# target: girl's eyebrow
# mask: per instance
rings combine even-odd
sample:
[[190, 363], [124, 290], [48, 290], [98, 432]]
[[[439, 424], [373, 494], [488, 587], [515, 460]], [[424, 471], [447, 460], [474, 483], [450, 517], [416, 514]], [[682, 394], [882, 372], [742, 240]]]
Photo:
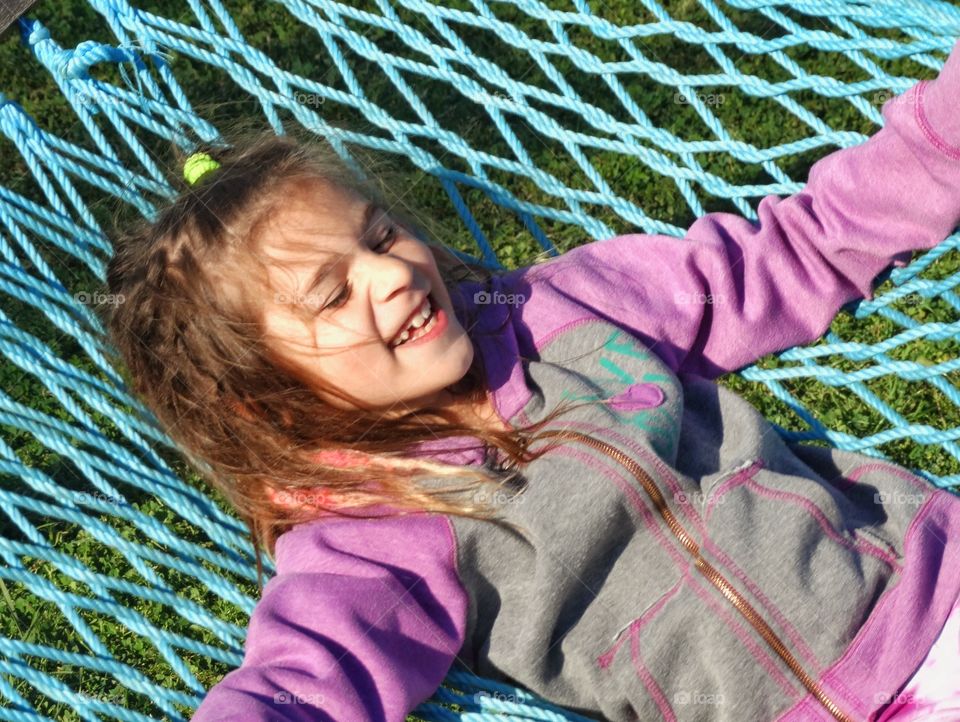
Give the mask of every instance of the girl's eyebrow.
[[[340, 262], [340, 257], [324, 261], [310, 280], [304, 292], [304, 296], [310, 296], [328, 273]], [[358, 236], [358, 240], [362, 242], [370, 227], [373, 215], [378, 207], [376, 201], [369, 201], [366, 206], [363, 213]]]

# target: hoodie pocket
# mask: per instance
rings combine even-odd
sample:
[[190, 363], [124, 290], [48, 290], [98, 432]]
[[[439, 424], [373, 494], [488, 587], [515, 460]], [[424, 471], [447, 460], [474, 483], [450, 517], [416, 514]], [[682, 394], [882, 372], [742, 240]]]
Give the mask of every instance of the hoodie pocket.
[[747, 466], [728, 479], [718, 481], [711, 490], [705, 521], [706, 540], [702, 546], [705, 558], [713, 564], [734, 564], [766, 598], [764, 606], [775, 610], [795, 631], [795, 640], [802, 640], [809, 661], [838, 659], [864, 623], [879, 596], [895, 579], [899, 566], [888, 550], [853, 532], [844, 513], [842, 495], [826, 481], [777, 470], [763, 464]]
[[699, 510], [705, 521], [715, 511], [717, 506], [724, 503], [729, 492], [747, 481], [763, 466], [763, 459], [747, 458], [735, 463], [731, 466], [701, 479], [700, 506]]

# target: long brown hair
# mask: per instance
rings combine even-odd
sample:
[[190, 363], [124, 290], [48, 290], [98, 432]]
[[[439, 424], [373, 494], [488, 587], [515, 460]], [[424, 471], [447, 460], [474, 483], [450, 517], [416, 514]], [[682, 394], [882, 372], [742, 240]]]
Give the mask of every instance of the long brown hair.
[[[103, 310], [112, 348], [108, 348], [134, 391], [209, 484], [223, 494], [249, 528], [262, 589], [261, 548], [273, 559], [276, 540], [286, 529], [324, 514], [362, 516], [363, 507], [382, 504], [397, 510], [430, 511], [498, 521], [485, 493], [520, 480], [520, 468], [553, 447], [530, 450], [538, 429], [571, 407], [564, 403], [538, 424], [511, 431], [466, 426], [447, 408], [418, 408], [393, 419], [364, 409], [344, 410], [328, 404], [267, 346], [251, 283], [262, 277], [252, 270], [255, 228], [282, 199], [277, 189], [291, 178], [320, 179], [381, 203], [391, 217], [428, 244], [451, 295], [460, 281], [490, 282], [491, 269], [461, 260], [390, 199], [403, 177], [372, 153], [360, 157], [370, 176], [363, 180], [327, 145], [314, 138], [247, 130], [234, 132], [229, 143], [205, 149], [221, 164], [192, 187], [178, 179], [181, 193], [154, 218], [127, 224], [115, 234], [115, 253], [107, 269], [108, 292], [124, 300]], [[455, 466], [408, 454], [412, 443], [466, 435], [499, 452], [491, 466]], [[480, 352], [465, 377], [449, 388], [457, 399], [482, 400], [486, 392]], [[327, 504], [319, 493], [317, 503], [292, 507], [274, 503], [267, 491], [303, 495], [320, 489], [335, 494], [336, 504]], [[343, 452], [365, 460], [356, 465], [318, 461], [324, 452]], [[427, 478], [460, 482], [439, 487], [422, 484]]]

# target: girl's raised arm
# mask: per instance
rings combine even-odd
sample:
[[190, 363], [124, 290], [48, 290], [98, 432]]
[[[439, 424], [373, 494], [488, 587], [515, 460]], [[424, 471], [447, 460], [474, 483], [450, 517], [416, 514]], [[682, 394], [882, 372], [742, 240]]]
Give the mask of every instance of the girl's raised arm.
[[580, 246], [546, 263], [505, 275], [506, 289], [531, 294], [521, 310], [535, 336], [544, 336], [569, 318], [563, 310], [575, 301], [636, 334], [676, 370], [713, 378], [747, 365], [767, 354], [819, 339], [843, 304], [860, 297], [872, 298], [872, 280], [893, 262], [903, 266], [914, 249], [932, 248], [960, 224], [960, 41], [956, 43], [937, 79], [921, 82], [883, 104], [884, 127], [862, 144], [838, 150], [813, 165], [805, 188], [786, 199], [771, 195], [760, 200], [757, 223], [731, 213], [715, 212], [696, 219], [683, 239], [659, 235], [629, 234]]
[[251, 615], [243, 663], [211, 688], [191, 719], [195, 722], [404, 722], [405, 716], [439, 688], [464, 641], [467, 599], [455, 571], [450, 523], [442, 517], [417, 515], [375, 520], [336, 519], [298, 526], [279, 537], [277, 548], [277, 575], [266, 584], [262, 598]]

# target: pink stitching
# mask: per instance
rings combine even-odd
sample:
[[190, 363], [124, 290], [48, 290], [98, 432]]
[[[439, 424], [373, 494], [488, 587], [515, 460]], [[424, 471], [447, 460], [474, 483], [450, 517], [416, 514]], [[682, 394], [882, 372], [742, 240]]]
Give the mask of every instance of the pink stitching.
[[[640, 456], [653, 465], [672, 492], [673, 498], [684, 511], [684, 515], [694, 524], [697, 530], [702, 533], [706, 530], [703, 521], [686, 492], [676, 479], [671, 470], [661, 459], [643, 447], [636, 447], [635, 452]], [[632, 446], [634, 442], [628, 439], [624, 445]]]
[[620, 647], [629, 636], [629, 634], [621, 634], [611, 647], [599, 656], [595, 660], [600, 669], [607, 669], [610, 665]]
[[[844, 681], [838, 678], [840, 667], [847, 664], [853, 657], [859, 654], [860, 648], [868, 636], [867, 630], [877, 625], [879, 618], [886, 616], [881, 612], [894, 603], [890, 600], [894, 595], [890, 593], [884, 593], [879, 599], [873, 610], [845, 652], [821, 677], [821, 684], [833, 686], [853, 704], [859, 704], [859, 701], [848, 688]], [[936, 500], [940, 498], [935, 491], [920, 508], [912, 520], [904, 536], [904, 546], [905, 550], [918, 533], [917, 529], [925, 526], [928, 518], [932, 513]], [[951, 494], [943, 490], [939, 490], [946, 494]]]
[[698, 584], [692, 582], [691, 586], [697, 594], [707, 602], [724, 620], [728, 627], [732, 629], [750, 651], [761, 666], [763, 666], [772, 677], [779, 682], [789, 695], [793, 695], [795, 691], [787, 680], [771, 660], [770, 651], [766, 653], [751, 640], [740, 623], [735, 618], [731, 618], [725, 607], [718, 607], [710, 595], [703, 591]]
[[838, 533], [826, 518], [818, 507], [808, 500], [790, 492], [773, 490], [759, 484], [753, 478], [746, 478], [745, 483], [753, 487], [760, 493], [771, 497], [790, 501], [804, 507], [810, 515], [815, 518], [828, 536], [838, 543], [848, 548], [855, 549], [871, 555], [885, 562], [894, 570], [899, 572], [901, 567], [892, 555], [880, 549], [863, 538], [857, 537], [857, 542], [852, 542]]
[[708, 498], [704, 512], [704, 520], [708, 521], [715, 504], [719, 503], [719, 499], [732, 488], [748, 478], [752, 478], [764, 464], [763, 459], [757, 459], [748, 467], [739, 471], [731, 477], [723, 481], [719, 486], [715, 487], [713, 491]]
[[677, 502], [685, 516], [701, 534], [705, 532], [703, 521], [687, 497], [686, 493], [676, 480], [670, 468], [658, 457], [652, 455], [648, 449], [639, 445], [637, 441], [610, 429], [586, 422], [576, 421], [567, 421], [567, 426], [571, 428], [579, 427], [588, 431], [595, 432], [599, 431], [616, 440], [654, 465], [656, 469], [667, 484], [676, 499], [681, 499]]
[[709, 537], [703, 537], [702, 548], [713, 554], [722, 565], [737, 577], [758, 600], [764, 608], [780, 626], [790, 640], [805, 658], [807, 662], [816, 667], [822, 667], [821, 663], [795, 627], [789, 622], [781, 611], [759, 588], [725, 553], [722, 549], [714, 544]]
[[921, 489], [923, 491], [929, 491], [930, 485], [916, 475], [901, 467], [890, 463], [878, 462], [865, 464], [858, 467], [848, 474], [846, 478], [852, 482], [859, 482], [860, 477], [864, 474], [875, 470], [888, 472], [913, 484], [915, 488]]
[[[646, 527], [651, 528], [656, 537], [676, 561], [678, 555], [676, 550], [672, 545], [664, 544], [662, 533], [658, 526], [650, 523], [652, 514], [642, 502], [637, 504], [645, 523]], [[743, 640], [742, 630], [738, 633], [739, 626], [734, 619], [727, 615], [724, 620], [728, 627], [738, 634], [747, 646], [755, 651], [756, 647], [751, 647], [749, 640]], [[587, 456], [588, 460], [594, 458], [582, 452], [574, 451], [568, 447], [558, 447], [557, 452], [579, 457]], [[627, 484], [624, 492], [629, 492], [628, 497], [634, 500], [639, 494], [631, 485]], [[607, 467], [603, 466], [600, 470], [609, 477], [612, 473]], [[678, 561], [678, 566], [686, 573], [687, 565]], [[614, 474], [615, 482], [622, 482], [622, 478], [618, 477]], [[774, 667], [770, 674], [780, 674]], [[769, 665], [769, 658], [764, 665]], [[756, 657], [756, 651], [754, 653]]]
[[659, 526], [654, 522], [652, 513], [639, 497], [639, 493], [628, 483], [613, 471], [585, 452], [576, 451], [568, 447], [559, 447], [556, 452], [574, 457], [581, 460], [587, 459], [590, 465], [595, 467], [602, 473], [613, 480], [617, 485], [633, 502], [640, 513], [645, 525], [674, 560], [680, 569], [686, 568], [687, 564], [685, 559], [678, 551], [675, 546], [668, 541]]
[[919, 126], [926, 137], [935, 147], [949, 157], [956, 160], [960, 160], [960, 150], [946, 143], [932, 127], [929, 122], [925, 114], [923, 106], [923, 99], [926, 88], [931, 81], [923, 80], [918, 83], [914, 99], [914, 103], [915, 117]]
[[[762, 594], [756, 584], [717, 547], [713, 545], [714, 553], [749, 590], [754, 593], [758, 600], [779, 624], [787, 636], [808, 659], [819, 666], [819, 662], [805, 642], [799, 632], [787, 620], [781, 610]], [[599, 429], [608, 433], [614, 438], [618, 437], [624, 445], [633, 448], [637, 445], [631, 439], [626, 439], [615, 432], [610, 432], [605, 429]], [[694, 516], [693, 520], [704, 541], [708, 540], [709, 535], [704, 526], [699, 523], [699, 517]], [[570, 422], [570, 427], [579, 426], [593, 431], [601, 428], [584, 422]], [[762, 464], [762, 460], [757, 461]]]
[[462, 587], [463, 585], [462, 579], [459, 566], [458, 551], [458, 541], [456, 533], [451, 520], [447, 514], [441, 515], [447, 526], [450, 536], [451, 547], [450, 548], [450, 556], [453, 568]]
[[[449, 535], [451, 564], [464, 597], [464, 608], [465, 616], [463, 626], [463, 638], [459, 641], [461, 650], [467, 639], [467, 634], [470, 629], [470, 615], [471, 609], [475, 606], [470, 592], [464, 583], [460, 570], [458, 560], [458, 539], [452, 522], [448, 515], [444, 514], [440, 516], [446, 524]], [[457, 657], [459, 660], [459, 653]]]
[[669, 722], [676, 722], [676, 717], [668, 701], [654, 678], [646, 668], [639, 651], [639, 634], [631, 632], [630, 636], [631, 642], [631, 660], [635, 669], [648, 691], [656, 702], [665, 720]]
[[814, 696], [810, 693], [802, 697], [790, 708], [779, 717], [777, 718], [776, 722], [785, 722], [792, 717], [803, 722], [808, 722], [817, 718], [824, 708], [818, 702], [814, 702]]
[[679, 589], [686, 576], [686, 570], [684, 572], [675, 584], [653, 605], [647, 609], [638, 617], [630, 622], [620, 634], [614, 644], [596, 660], [599, 667], [604, 670], [610, 665], [617, 651], [627, 637], [633, 634], [633, 630], [640, 631], [648, 622], [652, 620], [669, 599], [673, 597]]
[[[699, 516], [693, 519], [705, 542], [710, 543], [711, 550], [718, 559], [750, 590], [765, 609], [781, 627], [785, 633], [803, 655], [817, 666], [821, 664], [798, 631], [794, 628], [785, 617], [782, 611], [777, 607], [762, 593], [754, 582], [718, 547], [709, 542], [709, 536], [705, 529], [699, 522]], [[586, 422], [569, 422], [570, 427], [580, 427], [593, 431], [600, 430], [621, 441], [624, 445], [636, 450], [636, 442], [619, 434]], [[764, 464], [761, 459], [754, 463]], [[634, 492], [631, 485], [629, 489]], [[745, 472], [741, 471], [737, 476]]]
[[645, 665], [639, 651], [639, 632], [680, 588], [684, 580], [688, 578], [688, 572], [684, 569], [681, 576], [675, 584], [654, 606], [647, 610], [638, 618], [630, 623], [626, 630], [607, 652], [597, 658], [597, 664], [602, 669], [608, 668], [619, 649], [628, 638], [631, 643], [631, 662], [634, 669], [660, 710], [664, 720], [677, 720], [669, 703], [658, 684]]
[[537, 340], [534, 341], [534, 347], [538, 352], [542, 352], [547, 345], [555, 340], [557, 336], [587, 322], [598, 322], [603, 323], [603, 320], [591, 315], [587, 315], [574, 320], [554, 329]]

